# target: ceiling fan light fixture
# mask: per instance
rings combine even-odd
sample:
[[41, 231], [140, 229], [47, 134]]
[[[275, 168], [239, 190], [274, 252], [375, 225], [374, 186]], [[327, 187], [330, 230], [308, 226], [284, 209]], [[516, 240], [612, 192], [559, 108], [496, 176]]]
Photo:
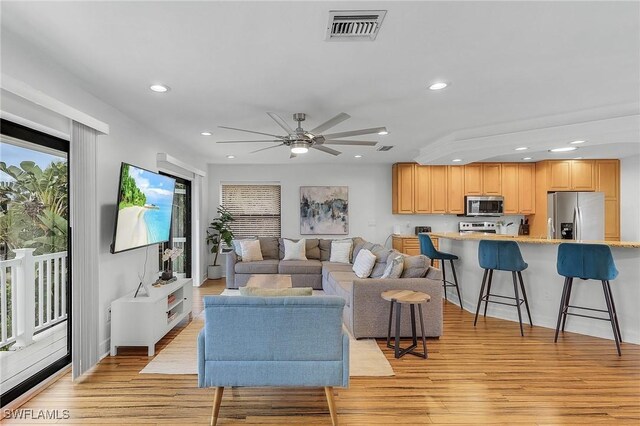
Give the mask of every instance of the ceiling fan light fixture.
[[291, 145], [291, 153], [298, 154], [304, 154], [308, 152], [308, 147], [306, 143], [305, 142], [301, 142], [297, 141], [299, 142], [293, 142]]

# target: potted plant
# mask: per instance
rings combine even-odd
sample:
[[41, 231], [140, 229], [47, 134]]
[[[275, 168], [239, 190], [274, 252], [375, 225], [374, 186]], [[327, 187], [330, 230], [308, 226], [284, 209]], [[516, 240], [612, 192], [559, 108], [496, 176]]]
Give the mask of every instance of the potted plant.
[[222, 266], [217, 264], [221, 243], [224, 242], [227, 246], [231, 246], [234, 237], [233, 233], [229, 227], [229, 224], [235, 220], [229, 211], [222, 206], [219, 206], [217, 210], [219, 216], [213, 220], [207, 230], [206, 243], [212, 246], [210, 252], [215, 255], [213, 265], [208, 265], [208, 279], [218, 279], [222, 277]]

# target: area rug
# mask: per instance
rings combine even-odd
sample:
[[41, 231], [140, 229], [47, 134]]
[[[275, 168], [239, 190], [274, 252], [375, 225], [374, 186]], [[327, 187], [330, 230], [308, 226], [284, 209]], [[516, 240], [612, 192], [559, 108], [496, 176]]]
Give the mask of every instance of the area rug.
[[[200, 314], [166, 347], [142, 370], [139, 374], [197, 374], [197, 336], [204, 324], [204, 316]], [[374, 376], [381, 377], [394, 375], [393, 369], [374, 339], [357, 340], [350, 337], [350, 377]], [[222, 295], [235, 295], [240, 292], [225, 290]]]

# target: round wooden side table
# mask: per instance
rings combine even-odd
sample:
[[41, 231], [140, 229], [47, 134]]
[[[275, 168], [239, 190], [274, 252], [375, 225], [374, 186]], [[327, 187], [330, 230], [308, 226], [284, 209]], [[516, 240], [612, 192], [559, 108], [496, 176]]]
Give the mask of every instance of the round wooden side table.
[[[422, 303], [430, 302], [430, 295], [422, 292], [407, 290], [390, 290], [382, 293], [380, 297], [390, 302], [390, 309], [387, 342], [387, 347], [393, 349], [395, 353], [395, 358], [399, 358], [408, 353], [426, 359], [428, 356], [427, 350], [422, 309]], [[401, 308], [403, 304], [408, 304], [410, 308], [412, 336], [412, 345], [406, 348], [400, 348], [401, 324]], [[416, 304], [418, 307], [421, 329], [421, 334], [423, 349], [422, 354], [413, 350], [417, 348], [417, 340], [415, 310]], [[394, 305], [396, 305], [395, 332], [395, 345], [391, 345], [391, 333], [393, 317]]]

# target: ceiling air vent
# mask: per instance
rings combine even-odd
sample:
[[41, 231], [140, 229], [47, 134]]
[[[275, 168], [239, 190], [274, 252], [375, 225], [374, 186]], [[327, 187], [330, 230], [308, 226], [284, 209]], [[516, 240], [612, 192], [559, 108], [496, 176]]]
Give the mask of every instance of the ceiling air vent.
[[329, 12], [326, 41], [372, 41], [376, 38], [383, 20], [386, 14], [386, 10], [334, 11]]
[[388, 151], [392, 149], [394, 147], [392, 146], [384, 146], [384, 145], [379, 147], [378, 146], [377, 151]]

